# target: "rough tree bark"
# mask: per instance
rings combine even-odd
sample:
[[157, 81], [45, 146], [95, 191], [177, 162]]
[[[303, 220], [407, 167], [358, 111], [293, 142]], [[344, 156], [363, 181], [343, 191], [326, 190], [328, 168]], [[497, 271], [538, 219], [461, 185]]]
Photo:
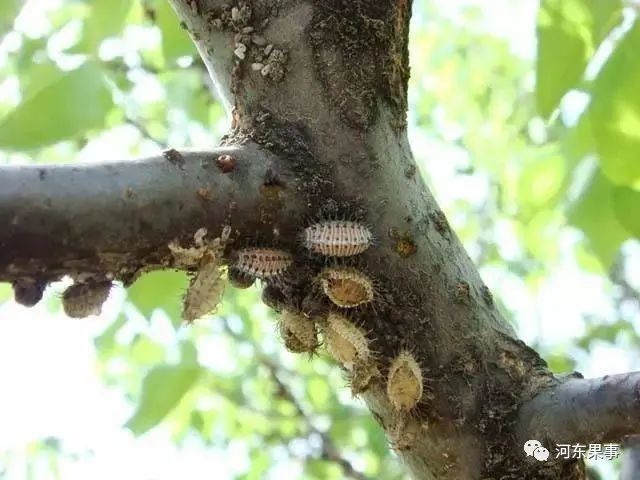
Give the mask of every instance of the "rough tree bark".
[[[232, 127], [218, 151], [194, 153], [171, 151], [156, 159], [85, 166], [4, 168], [0, 178], [0, 266], [0, 281], [11, 281], [25, 304], [36, 301], [41, 287], [61, 275], [116, 279], [128, 284], [139, 274], [150, 269], [175, 266], [167, 245], [177, 237], [186, 243], [200, 226], [219, 233], [226, 224], [234, 229], [225, 254], [248, 244], [274, 245], [292, 252], [296, 262], [287, 279], [264, 289], [267, 304], [299, 310], [310, 315], [327, 310], [328, 304], [317, 294], [314, 279], [325, 261], [307, 255], [297, 239], [309, 218], [347, 218], [367, 222], [377, 237], [376, 245], [350, 263], [376, 280], [375, 305], [357, 310], [350, 318], [368, 332], [381, 374], [362, 396], [414, 478], [419, 479], [580, 479], [585, 477], [582, 460], [551, 459], [544, 464], [524, 455], [523, 441], [538, 438], [550, 451], [555, 443], [613, 441], [640, 430], [640, 373], [585, 381], [577, 375], [564, 379], [554, 378], [536, 352], [517, 339], [513, 329], [497, 309], [492, 296], [418, 173], [407, 141], [406, 126], [410, 0], [170, 0], [183, 25], [192, 36], [224, 102], [232, 113]], [[420, 362], [425, 386], [421, 401], [410, 415], [400, 416], [389, 404], [384, 379], [391, 360], [405, 348]], [[235, 157], [235, 169], [219, 169], [215, 160], [223, 153]]]

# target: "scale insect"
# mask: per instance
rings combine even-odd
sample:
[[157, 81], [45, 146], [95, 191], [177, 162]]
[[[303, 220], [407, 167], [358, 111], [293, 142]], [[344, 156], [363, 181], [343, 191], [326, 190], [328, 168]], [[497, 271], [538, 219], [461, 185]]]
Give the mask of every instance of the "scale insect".
[[351, 221], [330, 220], [313, 224], [303, 230], [303, 242], [305, 247], [312, 252], [327, 256], [342, 257], [357, 255], [368, 249], [373, 244], [373, 235], [369, 228], [363, 224]]
[[205, 238], [207, 233], [206, 229], [199, 229], [194, 236], [196, 248], [187, 249], [174, 245], [172, 249], [174, 256], [178, 253], [183, 255], [182, 260], [189, 259], [193, 263], [197, 264], [198, 268], [190, 283], [183, 300], [182, 318], [189, 323], [215, 311], [223, 296], [225, 284], [222, 267], [224, 248], [230, 236], [231, 228], [226, 226], [219, 237], [207, 242]]
[[423, 379], [420, 367], [411, 353], [404, 349], [393, 361], [389, 369], [387, 380], [387, 395], [394, 408], [399, 411], [407, 412], [413, 409], [418, 403], [422, 397], [423, 391]]
[[371, 302], [374, 298], [374, 286], [372, 280], [367, 276], [354, 268], [340, 267], [328, 267], [321, 271], [319, 275], [319, 280], [324, 294], [337, 306], [343, 308], [353, 308]]
[[184, 320], [191, 323], [195, 320], [215, 311], [223, 296], [225, 285], [224, 279], [222, 277], [221, 258], [207, 253], [202, 259], [197, 272], [190, 283], [184, 298], [182, 315]]
[[314, 321], [305, 317], [299, 313], [284, 309], [278, 321], [278, 325], [280, 333], [286, 348], [293, 353], [302, 353], [304, 352], [313, 353], [318, 346], [318, 338], [316, 326]]
[[262, 279], [268, 279], [279, 276], [287, 270], [293, 262], [293, 258], [291, 254], [282, 250], [271, 248], [244, 248], [236, 252], [233, 267], [239, 271], [245, 274]]
[[370, 343], [363, 331], [344, 316], [335, 312], [330, 312], [324, 326], [324, 342], [330, 355], [347, 369], [351, 375], [350, 382], [352, 394], [357, 395], [367, 390], [373, 380], [379, 376], [379, 372], [369, 345]]
[[92, 281], [88, 282], [83, 282], [75, 283], [67, 288], [62, 295], [62, 303], [63, 309], [66, 315], [72, 318], [83, 318], [92, 315], [100, 315], [103, 304], [108, 298], [112, 285], [111, 281]]
[[328, 353], [337, 361], [349, 370], [353, 370], [355, 363], [359, 361], [369, 361], [372, 355], [369, 347], [369, 343], [363, 331], [351, 322], [342, 314], [335, 312], [329, 312], [323, 331], [324, 335], [324, 341], [326, 345]]

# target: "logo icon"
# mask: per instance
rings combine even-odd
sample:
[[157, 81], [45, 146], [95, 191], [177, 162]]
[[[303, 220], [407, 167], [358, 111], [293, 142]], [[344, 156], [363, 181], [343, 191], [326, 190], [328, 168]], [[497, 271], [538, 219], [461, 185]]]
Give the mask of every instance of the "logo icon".
[[527, 456], [533, 456], [536, 460], [541, 461], [546, 461], [549, 457], [549, 452], [539, 441], [535, 440], [529, 440], [524, 443], [524, 450]]

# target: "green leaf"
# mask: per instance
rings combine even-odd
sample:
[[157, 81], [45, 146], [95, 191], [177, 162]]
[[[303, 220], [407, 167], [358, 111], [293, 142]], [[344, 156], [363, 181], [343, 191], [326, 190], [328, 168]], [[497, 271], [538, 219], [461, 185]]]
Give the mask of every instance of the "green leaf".
[[60, 73], [53, 76], [50, 82], [36, 90], [0, 121], [0, 148], [23, 150], [38, 148], [60, 141], [78, 136], [91, 129], [102, 127], [106, 115], [113, 105], [111, 94], [106, 84], [100, 67], [96, 63], [88, 62], [74, 70]]
[[587, 238], [590, 247], [607, 270], [611, 266], [622, 243], [630, 237], [629, 233], [618, 220], [614, 209], [613, 198], [614, 187], [600, 171], [596, 170], [580, 196], [569, 209], [568, 216], [569, 222], [583, 231]]
[[602, 171], [614, 184], [631, 185], [640, 180], [640, 92], [639, 84], [640, 66], [640, 20], [637, 20], [618, 45], [602, 69], [594, 83], [593, 98], [588, 112], [591, 118], [592, 132]]
[[620, 222], [631, 234], [640, 239], [640, 192], [626, 187], [616, 187], [613, 191], [613, 205], [617, 218]]
[[177, 365], [165, 365], [153, 368], [146, 376], [143, 382], [141, 398], [134, 414], [127, 422], [125, 426], [137, 435], [143, 434], [161, 422], [174, 408], [196, 381], [201, 371], [200, 367]]
[[23, 4], [23, 0], [2, 0], [0, 3], [0, 39], [6, 34], [8, 30], [12, 28], [14, 20], [17, 15], [20, 11]]
[[114, 346], [115, 338], [120, 329], [126, 324], [127, 318], [124, 314], [120, 314], [110, 325], [106, 327], [104, 331], [98, 336], [94, 339], [94, 343], [96, 348], [99, 352], [108, 351]]
[[564, 94], [579, 82], [590, 58], [600, 43], [614, 26], [622, 20], [622, 0], [544, 0], [539, 10], [537, 34], [538, 38], [538, 48], [536, 74], [536, 91], [537, 109], [546, 118], [554, 111]]
[[133, 3], [129, 0], [94, 0], [90, 2], [91, 6], [88, 16], [85, 20], [81, 39], [78, 45], [71, 50], [75, 53], [91, 53], [96, 51], [102, 41], [106, 38], [119, 35], [123, 31], [127, 16]]
[[156, 0], [155, 5], [155, 9], [156, 23], [161, 30], [162, 38], [162, 50], [167, 64], [173, 64], [179, 57], [196, 55], [196, 50], [194, 45], [185, 29], [181, 26], [180, 22], [167, 0]]
[[12, 287], [10, 283], [0, 283], [0, 303], [1, 303], [13, 297], [13, 291]]
[[140, 277], [128, 290], [128, 300], [132, 302], [140, 312], [148, 318], [149, 318], [155, 308], [163, 309], [171, 319], [180, 318], [181, 312], [181, 298], [187, 287], [188, 283], [187, 276], [181, 272], [166, 270], [151, 272]]

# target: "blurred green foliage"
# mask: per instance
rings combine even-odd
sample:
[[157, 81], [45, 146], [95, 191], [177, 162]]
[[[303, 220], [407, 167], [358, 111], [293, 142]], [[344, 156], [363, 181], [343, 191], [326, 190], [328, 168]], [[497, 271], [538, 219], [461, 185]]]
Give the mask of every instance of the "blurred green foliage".
[[[521, 283], [533, 296], [568, 254], [583, 271], [606, 276], [626, 261], [620, 246], [640, 239], [640, 82], [640, 22], [619, 0], [541, 0], [538, 18], [536, 60], [515, 53], [507, 41], [486, 28], [490, 13], [461, 3], [456, 16], [444, 16], [437, 2], [416, 2], [411, 33], [412, 71], [410, 98], [410, 122], [416, 158], [457, 231], [479, 266]], [[139, 436], [160, 424], [170, 429], [176, 444], [194, 436], [204, 444], [221, 448], [236, 439], [248, 445], [252, 463], [239, 479], [264, 479], [286, 452], [289, 461], [301, 464], [306, 479], [340, 479], [344, 471], [326, 452], [333, 447], [370, 478], [399, 479], [404, 477], [381, 431], [359, 401], [351, 399], [338, 367], [323, 356], [310, 359], [285, 352], [275, 332], [273, 313], [260, 303], [258, 290], [237, 291], [229, 287], [218, 315], [188, 327], [180, 325], [180, 300], [188, 279], [182, 274], [163, 270], [142, 277], [128, 290], [127, 305], [95, 340], [99, 374], [135, 404], [126, 427]], [[195, 49], [165, 0], [69, 0], [46, 12], [47, 29], [33, 33], [11, 28], [22, 2], [0, 2], [0, 30], [8, 53], [0, 64], [0, 78], [13, 81], [12, 95], [0, 96], [0, 149], [6, 150], [0, 161], [22, 161], [21, 151], [37, 162], [69, 161], [90, 147], [104, 147], [105, 138], [120, 138], [123, 149], [132, 155], [166, 144], [212, 144], [227, 125], [220, 104], [213, 99]], [[569, 346], [547, 345], [542, 338], [537, 346], [556, 373], [576, 369], [575, 348], [586, 353], [598, 342], [620, 343], [640, 349], [640, 334], [623, 308], [617, 308], [613, 322], [588, 317], [584, 334]], [[557, 239], [567, 231], [579, 232], [569, 251]], [[630, 299], [610, 284], [612, 302], [617, 306]], [[7, 285], [0, 285], [0, 302], [10, 297]], [[170, 326], [170, 335], [157, 335], [158, 325]], [[517, 323], [521, 311], [506, 312]], [[50, 455], [44, 442], [39, 455]], [[465, 197], [466, 190], [483, 194]]]

